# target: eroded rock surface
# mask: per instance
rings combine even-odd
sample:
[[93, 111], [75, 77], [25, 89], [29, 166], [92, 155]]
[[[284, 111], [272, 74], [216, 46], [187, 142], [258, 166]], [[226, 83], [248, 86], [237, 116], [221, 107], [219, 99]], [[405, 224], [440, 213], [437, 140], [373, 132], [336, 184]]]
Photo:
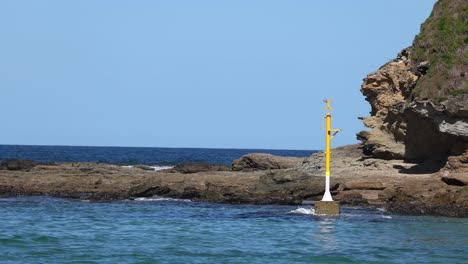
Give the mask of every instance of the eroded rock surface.
[[9, 159], [10, 160], [6, 160], [0, 161], [0, 170], [5, 170], [24, 171], [28, 171], [33, 168], [37, 166], [45, 163], [29, 160], [25, 160]]
[[178, 173], [182, 173], [186, 174], [202, 172], [217, 171], [230, 171], [231, 169], [230, 167], [222, 165], [215, 165], [204, 163], [187, 162], [175, 166], [171, 169], [166, 170], [166, 172]]
[[240, 159], [233, 161], [232, 166], [232, 171], [249, 171], [262, 170], [283, 169], [292, 168], [302, 163], [304, 159], [302, 158], [273, 156], [275, 155], [260, 153], [253, 153], [242, 156]]
[[[422, 30], [415, 40], [412, 46], [401, 51], [395, 59], [385, 64], [378, 70], [370, 74], [365, 78], [361, 87], [361, 91], [371, 106], [371, 116], [363, 119], [365, 125], [372, 130], [359, 132], [357, 136], [363, 143], [366, 153], [376, 158], [387, 159], [404, 159], [410, 161], [422, 162], [429, 159], [436, 160], [446, 160], [451, 156], [463, 155], [468, 146], [468, 90], [467, 85], [468, 67], [466, 53], [466, 30], [462, 30], [467, 15], [466, 2], [455, 0], [440, 0], [435, 6], [432, 14], [422, 26]], [[446, 22], [456, 28], [450, 29], [440, 26]], [[451, 45], [450, 50], [445, 47]]]

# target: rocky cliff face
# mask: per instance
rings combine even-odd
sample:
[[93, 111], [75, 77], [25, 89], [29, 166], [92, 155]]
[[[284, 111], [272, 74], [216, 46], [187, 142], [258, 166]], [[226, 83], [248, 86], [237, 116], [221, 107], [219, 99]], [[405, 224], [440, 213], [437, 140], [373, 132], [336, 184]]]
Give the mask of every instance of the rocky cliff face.
[[465, 1], [453, 0], [439, 0], [434, 7], [432, 14], [421, 27], [421, 32], [416, 38], [412, 46], [401, 51], [394, 60], [385, 64], [378, 70], [370, 74], [365, 78], [361, 87], [361, 91], [371, 106], [371, 116], [363, 119], [365, 125], [372, 130], [358, 133], [358, 139], [362, 140], [365, 153], [377, 158], [388, 159], [402, 159], [420, 162], [429, 160], [447, 161], [459, 170], [465, 170], [468, 166], [466, 162], [468, 154], [468, 86], [466, 79], [468, 72], [467, 60], [468, 56], [468, 9]]

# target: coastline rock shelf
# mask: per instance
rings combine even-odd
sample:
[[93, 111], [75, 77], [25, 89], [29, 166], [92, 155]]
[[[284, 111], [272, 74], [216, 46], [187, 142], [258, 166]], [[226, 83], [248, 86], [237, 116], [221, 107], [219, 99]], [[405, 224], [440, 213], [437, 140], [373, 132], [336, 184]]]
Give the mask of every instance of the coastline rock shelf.
[[[85, 199], [93, 201], [107, 201], [158, 196], [191, 200], [230, 203], [275, 204], [300, 204], [304, 200], [320, 200], [323, 194], [324, 182], [323, 153], [316, 153], [293, 168], [261, 170], [244, 172], [229, 170], [221, 170], [217, 167], [209, 167], [204, 171], [182, 173], [178, 171], [151, 171], [136, 167], [130, 168], [115, 165], [94, 163], [67, 163], [45, 164], [25, 162], [26, 167], [20, 166], [18, 161], [3, 162], [3, 164], [15, 162], [15, 166], [2, 166], [0, 172], [0, 196], [35, 195], [48, 195], [68, 198]], [[333, 171], [331, 191], [334, 197], [344, 205], [382, 207], [386, 207], [389, 211], [408, 214], [426, 214], [464, 217], [468, 215], [468, 180], [465, 174], [456, 175], [452, 174], [428, 173], [424, 165], [406, 163], [401, 160], [384, 160], [362, 155], [361, 145], [351, 145], [334, 149], [332, 164]], [[278, 159], [291, 160], [290, 158], [274, 157]]]

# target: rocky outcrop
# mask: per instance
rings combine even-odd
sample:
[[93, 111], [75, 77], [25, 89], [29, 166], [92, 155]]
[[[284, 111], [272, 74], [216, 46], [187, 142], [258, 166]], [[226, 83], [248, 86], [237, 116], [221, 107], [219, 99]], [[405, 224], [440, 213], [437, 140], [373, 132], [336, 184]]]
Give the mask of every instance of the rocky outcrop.
[[407, 124], [405, 120], [399, 116], [399, 112], [404, 105], [411, 92], [412, 88], [419, 77], [411, 71], [409, 56], [409, 52], [406, 48], [398, 55], [397, 59], [386, 64], [377, 71], [368, 75], [365, 79], [361, 87], [361, 91], [371, 105], [371, 116], [363, 119], [364, 125], [372, 129], [369, 131], [361, 131], [357, 136], [364, 144], [364, 150], [366, 154], [372, 155], [377, 158], [388, 159], [401, 159], [405, 157], [405, 140], [407, 128]]
[[286, 157], [275, 156], [269, 154], [259, 153], [253, 153], [242, 156], [240, 159], [233, 161], [232, 166], [232, 171], [249, 171], [262, 170], [283, 169], [292, 168], [297, 166], [303, 162], [304, 158]]
[[[468, 216], [468, 185], [461, 188], [445, 188], [435, 189], [441, 187], [435, 184], [426, 188], [419, 188], [410, 192], [408, 189], [415, 185], [406, 186], [402, 186], [398, 189], [394, 189], [388, 194], [387, 207], [390, 211], [405, 214], [428, 215], [440, 215], [456, 217], [459, 216]], [[426, 201], [431, 198], [431, 203]]]
[[37, 166], [45, 163], [29, 160], [24, 160], [8, 159], [10, 160], [5, 160], [0, 162], [0, 170], [5, 170], [24, 171], [28, 171], [33, 168]]
[[[446, 169], [452, 171], [456, 171], [462, 173], [467, 173], [468, 175], [468, 148], [463, 154], [456, 156], [452, 156], [448, 158], [446, 165]], [[466, 149], [466, 145], [464, 148]]]
[[[304, 200], [318, 201], [322, 198], [325, 184], [324, 153], [315, 153], [295, 167], [287, 169], [248, 171], [209, 171], [189, 173], [144, 170], [139, 168], [126, 168], [110, 164], [94, 163], [71, 163], [41, 164], [27, 170], [0, 170], [0, 196], [35, 195], [47, 195], [95, 201], [106, 201], [158, 196], [191, 200], [232, 203], [271, 204], [300, 204]], [[341, 201], [343, 205], [382, 207], [388, 207], [389, 211], [411, 214], [430, 214], [456, 216], [468, 216], [466, 174], [454, 174], [454, 169], [443, 172], [427, 173], [417, 164], [406, 163], [401, 160], [382, 160], [363, 155], [360, 145], [349, 145], [332, 150], [331, 192], [335, 199]], [[451, 159], [451, 166], [460, 166], [466, 159]]]
[[[468, 90], [466, 86], [467, 67], [466, 54], [466, 19], [467, 15], [466, 3], [458, 0], [439, 0], [430, 18], [423, 24], [421, 33], [417, 36], [412, 46], [401, 51], [397, 57], [366, 77], [361, 87], [361, 91], [371, 106], [370, 117], [363, 118], [364, 125], [371, 130], [358, 132], [357, 136], [363, 143], [363, 152], [371, 157], [362, 163], [372, 166], [377, 165], [377, 170], [393, 171], [383, 164], [392, 164], [400, 172], [391, 179], [366, 182], [362, 181], [345, 183], [342, 191], [336, 195], [345, 202], [358, 203], [367, 202], [371, 204], [383, 201], [390, 211], [408, 214], [430, 214], [454, 216], [468, 215]], [[408, 162], [417, 162], [412, 166], [408, 166]], [[450, 29], [445, 28], [447, 24], [451, 25]], [[465, 29], [458, 31], [462, 25]]]
[[468, 151], [467, 151], [461, 155], [449, 157], [445, 167], [441, 172], [442, 177], [442, 181], [449, 185], [464, 186], [468, 185]]
[[[466, 85], [466, 78], [468, 71], [466, 56], [460, 54], [466, 53], [466, 43], [460, 35], [466, 36], [466, 25], [464, 31], [457, 32], [458, 28], [446, 29], [444, 23], [449, 23], [455, 27], [461, 27], [466, 24], [467, 9], [463, 1], [453, 0], [439, 0], [430, 18], [423, 24], [421, 33], [417, 36], [412, 46], [401, 51], [394, 60], [387, 63], [375, 72], [370, 74], [365, 78], [361, 87], [361, 91], [371, 106], [371, 116], [363, 119], [365, 125], [372, 130], [359, 132], [357, 136], [363, 143], [363, 149], [365, 153], [381, 159], [404, 159], [410, 161], [422, 162], [427, 160], [446, 161], [448, 157], [462, 155], [468, 148], [468, 89]], [[451, 56], [455, 59], [449, 61], [445, 59]], [[453, 50], [445, 45], [454, 46]], [[453, 39], [443, 39], [449, 36]]]
[[230, 167], [222, 165], [215, 165], [204, 163], [185, 162], [187, 163], [178, 164], [171, 169], [165, 171], [167, 172], [176, 173], [181, 173], [186, 174], [202, 172], [217, 171], [230, 171], [231, 169]]

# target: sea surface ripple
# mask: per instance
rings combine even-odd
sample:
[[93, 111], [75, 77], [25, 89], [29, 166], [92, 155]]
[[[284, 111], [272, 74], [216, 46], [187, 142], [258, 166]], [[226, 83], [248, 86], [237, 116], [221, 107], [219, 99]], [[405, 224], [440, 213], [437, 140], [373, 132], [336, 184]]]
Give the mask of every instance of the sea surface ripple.
[[0, 198], [0, 249], [1, 263], [409, 263], [468, 263], [468, 219], [390, 215], [384, 211], [355, 208], [344, 208], [342, 215], [336, 218], [326, 218], [314, 215], [311, 208], [303, 207], [270, 205], [266, 206], [217, 204], [161, 199], [99, 203], [43, 197]]

